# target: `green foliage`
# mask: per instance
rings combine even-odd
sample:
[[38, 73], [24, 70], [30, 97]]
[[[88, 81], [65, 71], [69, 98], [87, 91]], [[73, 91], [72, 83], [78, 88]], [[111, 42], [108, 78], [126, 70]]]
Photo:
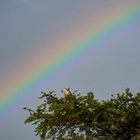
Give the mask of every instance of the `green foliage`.
[[47, 93], [43, 92], [40, 98], [43, 103], [37, 107], [35, 111], [25, 107], [24, 109], [30, 113], [28, 117], [25, 121], [25, 124], [30, 123], [37, 126], [35, 130], [36, 135], [39, 135], [41, 140], [49, 139], [56, 140], [54, 139], [61, 140], [92, 140], [95, 138], [98, 140], [128, 140], [132, 139], [139, 140], [138, 135], [140, 135], [140, 93], [133, 95], [128, 88], [124, 93], [118, 94], [114, 96], [113, 94], [111, 98], [112, 99], [99, 101], [95, 99], [93, 93], [89, 92], [84, 97], [76, 92], [72, 92], [68, 89], [70, 94], [67, 96], [58, 98], [54, 91]]

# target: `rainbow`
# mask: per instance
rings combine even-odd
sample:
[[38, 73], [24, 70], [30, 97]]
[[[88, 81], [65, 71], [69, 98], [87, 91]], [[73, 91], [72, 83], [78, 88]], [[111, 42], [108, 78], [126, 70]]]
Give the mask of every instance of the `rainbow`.
[[31, 94], [33, 95], [32, 90], [37, 88], [41, 86], [47, 79], [48, 83], [52, 80], [53, 82], [53, 78], [57, 76], [63, 70], [71, 64], [77, 65], [81, 58], [87, 55], [92, 52], [91, 55], [96, 54], [97, 49], [106, 48], [109, 44], [105, 44], [105, 40], [111, 37], [111, 36], [115, 36], [118, 32], [122, 32], [125, 27], [127, 30], [127, 26], [133, 26], [136, 22], [140, 21], [140, 2], [133, 1], [129, 1], [127, 4], [122, 2], [122, 3], [115, 6], [116, 7], [111, 7], [107, 9], [103, 9], [102, 14], [98, 14], [98, 17], [92, 19], [91, 17], [86, 19], [83, 23], [74, 27], [73, 30], [66, 34], [65, 37], [60, 37], [52, 43], [46, 45], [50, 45], [49, 49], [45, 47], [46, 44], [40, 44], [44, 45], [45, 50], [38, 50], [37, 54], [36, 54], [31, 58], [27, 58], [23, 62], [23, 66], [18, 69], [15, 73], [12, 73], [4, 87], [0, 96], [0, 121], [3, 121], [3, 119], [7, 118], [8, 114], [21, 100]]

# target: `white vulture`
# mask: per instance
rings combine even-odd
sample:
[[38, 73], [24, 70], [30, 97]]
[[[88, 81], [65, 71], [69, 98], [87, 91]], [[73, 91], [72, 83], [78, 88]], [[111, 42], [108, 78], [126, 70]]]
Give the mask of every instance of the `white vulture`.
[[71, 94], [71, 91], [70, 93], [69, 89], [64, 88], [63, 91], [65, 97]]

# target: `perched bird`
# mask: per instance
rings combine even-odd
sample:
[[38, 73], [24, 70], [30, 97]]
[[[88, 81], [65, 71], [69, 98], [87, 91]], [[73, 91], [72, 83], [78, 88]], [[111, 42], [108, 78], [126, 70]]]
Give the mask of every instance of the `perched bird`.
[[69, 87], [68, 89], [65, 88], [61, 91], [63, 92], [65, 97], [71, 94]]

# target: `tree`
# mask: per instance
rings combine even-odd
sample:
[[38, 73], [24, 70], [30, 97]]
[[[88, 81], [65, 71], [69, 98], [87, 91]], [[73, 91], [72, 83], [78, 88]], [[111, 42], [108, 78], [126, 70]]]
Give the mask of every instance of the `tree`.
[[66, 93], [70, 93], [63, 97], [58, 98], [54, 91], [46, 93], [44, 91], [39, 99], [43, 100], [41, 105], [37, 106], [36, 110], [33, 110], [26, 107], [24, 109], [30, 113], [26, 120], [25, 119], [25, 124], [30, 123], [37, 126], [35, 130], [36, 135], [39, 135], [41, 140], [49, 139], [56, 140], [54, 139], [61, 140], [92, 140], [95, 138], [98, 140], [129, 140], [133, 138], [136, 140], [138, 140], [138, 135], [140, 135], [140, 93], [133, 95], [128, 88], [124, 93], [118, 94], [114, 96], [113, 94], [111, 98], [112, 99], [99, 101], [94, 98], [93, 92], [88, 92], [87, 95], [83, 96], [79, 93], [70, 91], [70, 89], [66, 89], [62, 91]]

